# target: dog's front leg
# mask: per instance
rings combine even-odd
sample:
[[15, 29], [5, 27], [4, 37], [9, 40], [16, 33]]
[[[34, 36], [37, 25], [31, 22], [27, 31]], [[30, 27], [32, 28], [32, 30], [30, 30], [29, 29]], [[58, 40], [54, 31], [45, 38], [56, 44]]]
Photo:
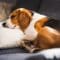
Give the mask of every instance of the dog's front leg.
[[26, 48], [25, 49], [31, 53], [35, 52], [36, 51], [40, 49], [38, 47], [37, 49], [33, 43], [35, 42], [27, 40], [23, 40], [22, 42], [21, 40], [20, 47]]

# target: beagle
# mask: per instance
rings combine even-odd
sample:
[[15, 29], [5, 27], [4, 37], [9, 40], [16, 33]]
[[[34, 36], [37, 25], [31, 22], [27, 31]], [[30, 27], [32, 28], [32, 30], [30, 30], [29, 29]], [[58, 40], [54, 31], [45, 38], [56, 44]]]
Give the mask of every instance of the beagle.
[[30, 52], [34, 52], [36, 50], [40, 50], [49, 48], [58, 47], [60, 46], [60, 32], [55, 29], [52, 28], [48, 26], [44, 26], [46, 25], [44, 24], [48, 22], [48, 17], [44, 15], [42, 15], [36, 12], [23, 8], [18, 8], [20, 9], [17, 9], [10, 14], [9, 18], [6, 23], [6, 27], [7, 26], [10, 28], [17, 28], [21, 29], [25, 36], [24, 37], [24, 41], [23, 39], [20, 43], [20, 46], [24, 47], [26, 49]]

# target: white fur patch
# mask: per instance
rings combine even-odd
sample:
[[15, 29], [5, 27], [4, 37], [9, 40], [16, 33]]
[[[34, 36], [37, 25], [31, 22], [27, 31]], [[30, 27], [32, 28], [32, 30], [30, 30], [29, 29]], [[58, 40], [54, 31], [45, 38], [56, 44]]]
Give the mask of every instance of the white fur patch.
[[44, 15], [40, 15], [39, 13], [33, 12], [34, 14], [31, 22], [30, 23], [30, 24], [26, 30], [25, 31], [25, 36], [26, 34], [25, 39], [32, 40], [36, 38], [38, 33], [35, 29], [34, 26], [37, 21], [45, 17], [48, 17]]
[[0, 24], [0, 48], [5, 48], [9, 47], [7, 48], [13, 47], [17, 47], [18, 45], [17, 41], [18, 42], [19, 42], [23, 39], [24, 35], [22, 31], [21, 30], [16, 28], [17, 29], [13, 29], [5, 28], [3, 27], [1, 21]]

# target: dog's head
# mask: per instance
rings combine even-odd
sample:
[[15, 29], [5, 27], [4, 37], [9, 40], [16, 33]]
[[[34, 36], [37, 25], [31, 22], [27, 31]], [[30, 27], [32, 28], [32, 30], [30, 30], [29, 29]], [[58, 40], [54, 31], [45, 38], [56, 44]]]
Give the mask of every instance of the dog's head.
[[11, 28], [13, 28], [17, 26], [23, 30], [23, 31], [27, 28], [30, 23], [30, 22], [32, 19], [32, 15], [33, 15], [31, 10], [29, 10], [24, 8], [20, 8], [18, 9], [17, 9], [10, 14], [9, 19], [8, 21], [7, 19], [7, 26]]

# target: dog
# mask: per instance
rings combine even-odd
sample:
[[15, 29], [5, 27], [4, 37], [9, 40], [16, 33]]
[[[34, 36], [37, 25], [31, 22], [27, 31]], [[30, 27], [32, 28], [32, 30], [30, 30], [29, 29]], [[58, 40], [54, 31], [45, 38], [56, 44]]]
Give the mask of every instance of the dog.
[[41, 50], [50, 48], [59, 47], [60, 47], [60, 32], [55, 29], [45, 25], [49, 20], [47, 16], [39, 14], [40, 13], [35, 12], [25, 8], [19, 8], [17, 9], [10, 14], [9, 18], [6, 23], [5, 25], [10, 28], [19, 28], [21, 31], [22, 29], [22, 31], [24, 34], [25, 35], [24, 40], [23, 39], [20, 43], [20, 48], [22, 46], [23, 47], [30, 52], [33, 52], [37, 50]]

